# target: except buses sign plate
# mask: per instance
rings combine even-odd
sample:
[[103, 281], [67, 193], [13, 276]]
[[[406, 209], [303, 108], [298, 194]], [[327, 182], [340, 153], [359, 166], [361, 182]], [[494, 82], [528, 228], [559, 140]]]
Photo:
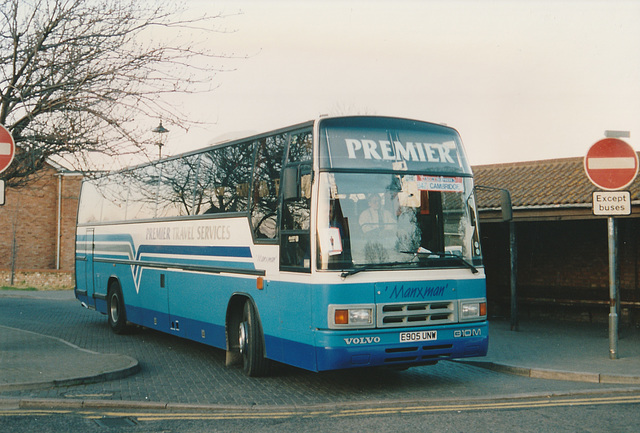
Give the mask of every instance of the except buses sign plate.
[[631, 215], [631, 200], [629, 191], [597, 191], [593, 193], [593, 214], [596, 215], [606, 216], [627, 215]]

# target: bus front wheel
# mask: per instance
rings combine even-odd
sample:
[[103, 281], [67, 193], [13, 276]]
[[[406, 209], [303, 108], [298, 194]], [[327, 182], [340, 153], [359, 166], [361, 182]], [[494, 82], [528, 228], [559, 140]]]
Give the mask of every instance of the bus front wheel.
[[107, 308], [108, 322], [110, 327], [114, 333], [119, 334], [124, 333], [127, 327], [127, 321], [123, 298], [121, 289], [118, 283], [114, 281], [109, 284], [107, 298]]
[[239, 324], [238, 341], [239, 348], [243, 363], [244, 372], [249, 376], [257, 377], [266, 375], [268, 372], [268, 362], [264, 355], [264, 343], [260, 325], [255, 308], [251, 301], [246, 301], [243, 308], [242, 319]]

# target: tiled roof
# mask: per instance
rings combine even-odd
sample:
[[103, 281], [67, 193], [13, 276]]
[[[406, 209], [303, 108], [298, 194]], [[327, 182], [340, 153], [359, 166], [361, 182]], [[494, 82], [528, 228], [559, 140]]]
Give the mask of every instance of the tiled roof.
[[[582, 157], [476, 166], [472, 167], [476, 185], [508, 189], [511, 194], [513, 208], [542, 207], [583, 207], [592, 203], [592, 193], [599, 189], [591, 183], [586, 174]], [[481, 209], [498, 208], [500, 203], [500, 196], [497, 192], [478, 189], [478, 204]], [[630, 191], [632, 201], [640, 199], [640, 175], [625, 189]]]

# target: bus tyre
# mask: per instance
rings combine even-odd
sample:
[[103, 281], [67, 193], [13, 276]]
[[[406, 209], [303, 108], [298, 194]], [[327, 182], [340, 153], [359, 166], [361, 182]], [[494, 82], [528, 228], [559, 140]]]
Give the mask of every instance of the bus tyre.
[[252, 377], [265, 376], [268, 372], [268, 361], [264, 356], [264, 344], [261, 329], [255, 308], [251, 301], [246, 301], [243, 308], [242, 319], [239, 326], [238, 340], [240, 352], [242, 357], [243, 367], [245, 374]]
[[109, 325], [113, 332], [117, 334], [121, 334], [125, 332], [127, 327], [127, 320], [121, 288], [117, 282], [113, 282], [109, 284], [107, 299], [107, 312]]

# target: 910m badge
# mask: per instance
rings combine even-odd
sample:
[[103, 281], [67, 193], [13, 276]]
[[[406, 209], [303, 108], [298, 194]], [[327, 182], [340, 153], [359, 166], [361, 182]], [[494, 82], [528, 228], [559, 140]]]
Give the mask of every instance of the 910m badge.
[[453, 334], [454, 338], [482, 336], [480, 327], [475, 329], [474, 329], [455, 330]]

